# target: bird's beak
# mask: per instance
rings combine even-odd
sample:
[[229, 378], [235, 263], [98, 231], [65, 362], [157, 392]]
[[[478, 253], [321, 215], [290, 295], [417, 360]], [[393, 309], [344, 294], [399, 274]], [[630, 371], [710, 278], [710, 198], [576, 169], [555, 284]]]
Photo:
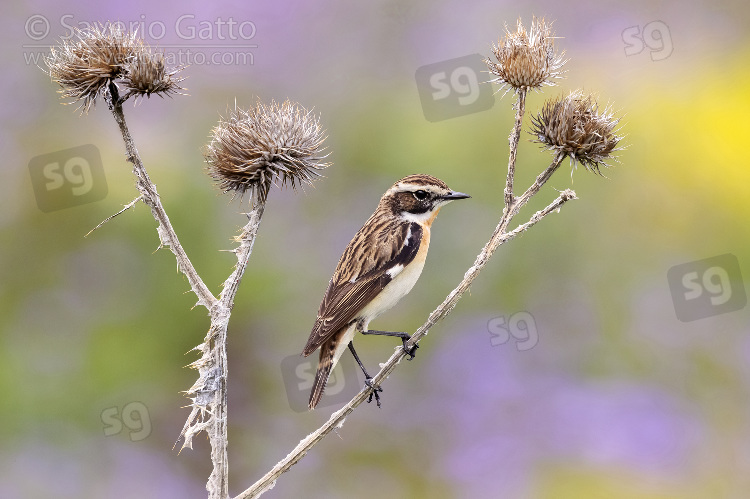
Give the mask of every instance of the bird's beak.
[[448, 201], [456, 200], [461, 199], [466, 199], [471, 197], [470, 195], [463, 193], [454, 191], [446, 195], [441, 196], [442, 199]]

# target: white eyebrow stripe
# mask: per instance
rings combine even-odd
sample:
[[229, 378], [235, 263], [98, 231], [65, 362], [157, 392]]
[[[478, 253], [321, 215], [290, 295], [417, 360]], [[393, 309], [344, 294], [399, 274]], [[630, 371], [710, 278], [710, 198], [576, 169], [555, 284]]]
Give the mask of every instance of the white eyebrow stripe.
[[400, 183], [393, 186], [388, 190], [386, 194], [392, 194], [398, 192], [415, 192], [419, 190], [424, 190], [436, 195], [441, 194], [443, 190], [435, 186], [429, 185], [425, 185], [406, 183]]

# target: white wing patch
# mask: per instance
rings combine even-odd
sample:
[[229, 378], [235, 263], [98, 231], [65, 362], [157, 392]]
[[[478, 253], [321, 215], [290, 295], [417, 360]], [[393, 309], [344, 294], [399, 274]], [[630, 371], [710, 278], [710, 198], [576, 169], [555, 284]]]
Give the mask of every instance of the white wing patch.
[[[392, 280], [403, 271], [405, 267], [401, 264], [399, 264], [389, 269], [386, 273]], [[411, 244], [412, 234], [411, 223], [408, 228], [406, 236], [402, 246], [407, 246]]]
[[404, 270], [404, 265], [400, 264], [397, 265], [389, 269], [386, 273], [392, 280]]

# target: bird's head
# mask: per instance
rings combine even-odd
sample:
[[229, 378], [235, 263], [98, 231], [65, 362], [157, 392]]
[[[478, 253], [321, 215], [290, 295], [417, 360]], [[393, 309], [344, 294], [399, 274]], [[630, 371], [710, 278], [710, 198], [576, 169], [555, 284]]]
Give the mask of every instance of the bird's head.
[[435, 177], [422, 174], [408, 176], [396, 182], [382, 197], [380, 203], [380, 208], [388, 211], [391, 215], [422, 223], [430, 223], [434, 219], [441, 207], [454, 200], [470, 198], [467, 194], [451, 190], [446, 183]]

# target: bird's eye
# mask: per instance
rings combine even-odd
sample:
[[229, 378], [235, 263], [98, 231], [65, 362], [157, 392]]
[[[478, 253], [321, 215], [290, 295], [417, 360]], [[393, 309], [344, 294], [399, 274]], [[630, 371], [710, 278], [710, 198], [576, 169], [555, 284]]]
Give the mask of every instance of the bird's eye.
[[413, 194], [416, 199], [421, 201], [426, 199], [428, 197], [428, 193], [426, 191], [422, 190], [418, 190], [413, 193]]

